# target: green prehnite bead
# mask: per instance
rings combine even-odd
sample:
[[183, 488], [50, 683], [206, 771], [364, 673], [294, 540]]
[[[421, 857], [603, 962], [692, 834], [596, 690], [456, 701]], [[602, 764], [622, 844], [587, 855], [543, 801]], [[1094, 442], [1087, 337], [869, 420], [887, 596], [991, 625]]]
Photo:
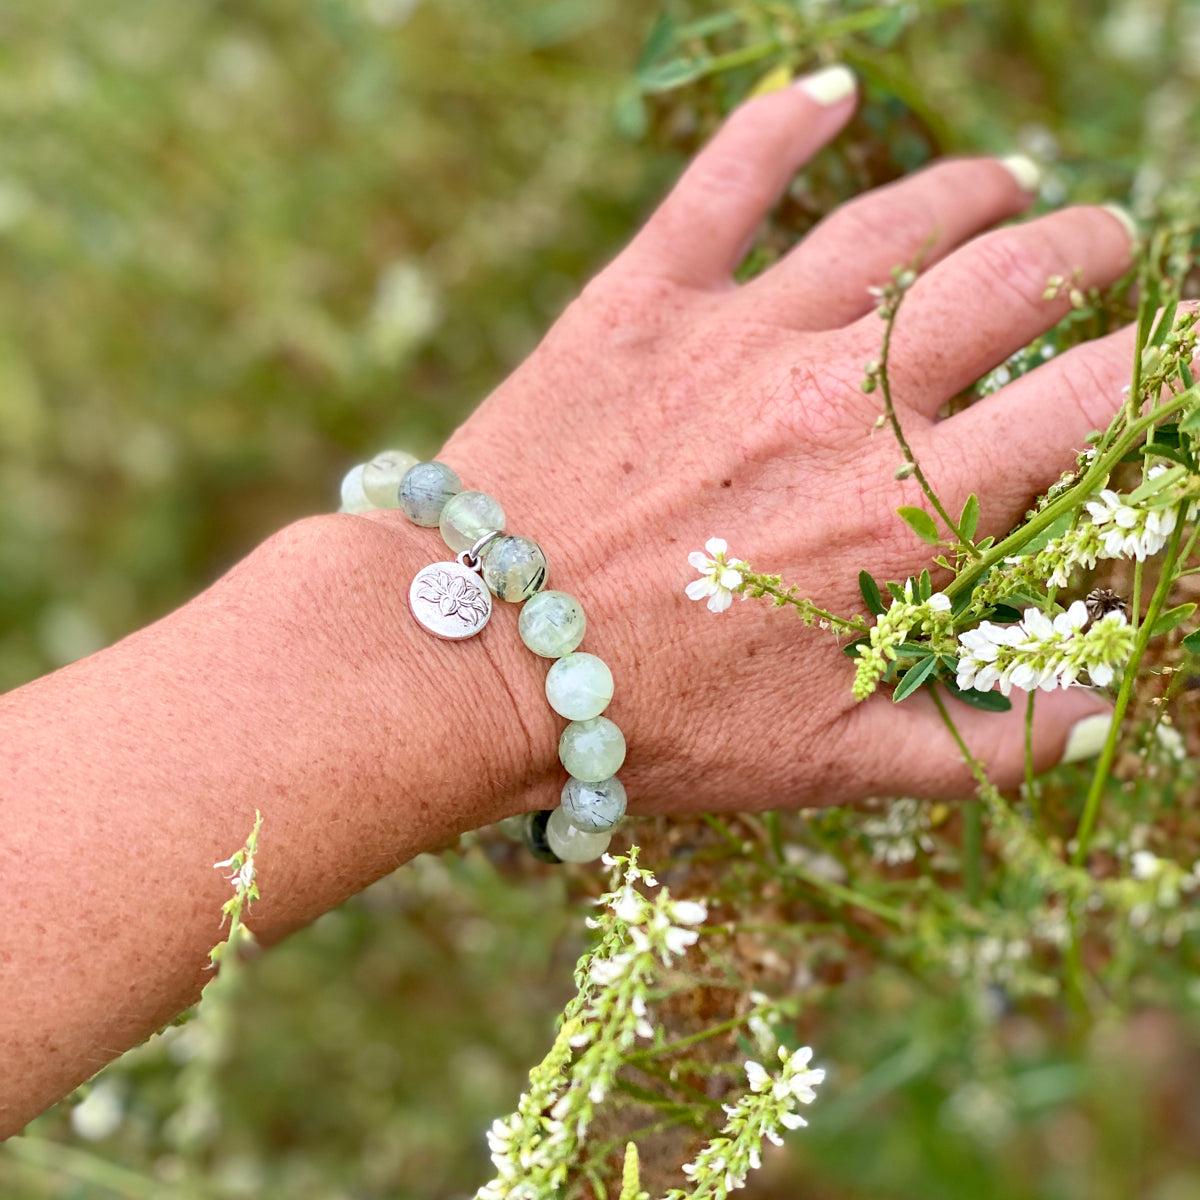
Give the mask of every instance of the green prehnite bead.
[[610, 831], [616, 826], [625, 814], [627, 802], [626, 790], [617, 777], [589, 783], [570, 777], [562, 791], [561, 808], [572, 825], [586, 832], [599, 833]]
[[614, 688], [613, 676], [607, 665], [597, 656], [582, 652], [575, 652], [559, 659], [550, 666], [545, 683], [547, 700], [554, 711], [572, 721], [584, 721], [600, 715], [612, 699]]
[[540, 547], [530, 539], [517, 536], [506, 536], [493, 541], [482, 553], [482, 576], [490, 591], [500, 599], [519, 604], [541, 590], [545, 583], [547, 571], [546, 559]]
[[521, 639], [533, 653], [546, 658], [560, 658], [573, 652], [582, 641], [586, 628], [586, 617], [578, 601], [567, 593], [545, 589], [529, 599], [520, 611], [518, 626]]
[[363, 476], [366, 464], [359, 464], [351, 469], [342, 480], [340, 492], [341, 504], [339, 512], [360, 514], [365, 512], [372, 511], [375, 507], [366, 496], [363, 485]]
[[589, 720], [571, 722], [560, 735], [559, 750], [560, 760], [570, 775], [585, 783], [596, 783], [610, 778], [619, 770], [625, 759], [626, 745], [624, 737], [619, 728], [610, 720], [604, 717], [596, 717]]
[[399, 507], [410, 521], [422, 527], [433, 527], [438, 525], [445, 505], [450, 498], [462, 491], [461, 481], [455, 472], [443, 463], [432, 461], [419, 463], [408, 469], [401, 479], [398, 490]]
[[362, 486], [367, 499], [377, 508], [399, 508], [399, 485], [406, 472], [419, 462], [416, 456], [401, 450], [386, 450], [376, 456], [363, 467]]
[[503, 531], [506, 517], [501, 506], [491, 495], [478, 491], [463, 491], [449, 499], [442, 511], [439, 523], [440, 531], [448, 547], [457, 554], [470, 549], [487, 532]]
[[545, 827], [545, 837], [550, 849], [561, 861], [582, 863], [596, 860], [607, 851], [612, 836], [610, 832], [587, 832], [576, 827], [568, 820], [562, 808], [556, 808], [550, 814]]

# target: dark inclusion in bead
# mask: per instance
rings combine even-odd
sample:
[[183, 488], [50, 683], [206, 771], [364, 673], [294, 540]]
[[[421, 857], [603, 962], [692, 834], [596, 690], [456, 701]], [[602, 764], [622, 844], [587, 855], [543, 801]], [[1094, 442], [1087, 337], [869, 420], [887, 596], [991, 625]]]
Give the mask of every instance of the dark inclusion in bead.
[[563, 861], [551, 849], [546, 836], [546, 826], [553, 809], [530, 812], [527, 817], [524, 832], [525, 843], [530, 852], [539, 860], [549, 863], [558, 864]]

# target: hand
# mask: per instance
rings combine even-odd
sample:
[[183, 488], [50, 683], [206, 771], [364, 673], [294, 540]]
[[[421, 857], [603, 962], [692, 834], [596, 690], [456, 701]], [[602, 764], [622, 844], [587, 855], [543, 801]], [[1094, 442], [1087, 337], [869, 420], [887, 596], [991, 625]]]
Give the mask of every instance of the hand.
[[[685, 598], [688, 553], [716, 534], [760, 571], [778, 573], [835, 614], [862, 612], [857, 574], [902, 580], [928, 564], [929, 552], [894, 513], [897, 506], [923, 502], [915, 481], [894, 481], [901, 456], [890, 430], [873, 428], [882, 402], [860, 390], [866, 362], [878, 356], [883, 326], [867, 290], [928, 245], [927, 269], [906, 298], [892, 342], [891, 377], [901, 423], [927, 476], [952, 513], [975, 491], [981, 503], [980, 535], [1004, 533], [1073, 460], [1090, 430], [1106, 426], [1120, 400], [1134, 341], [1128, 329], [1065, 353], [956, 416], [938, 419], [947, 400], [1064, 316], [1068, 301], [1043, 299], [1048, 277], [1080, 271], [1084, 286], [1109, 285], [1130, 267], [1132, 242], [1121, 220], [1103, 208], [1073, 208], [988, 234], [980, 231], [1025, 209], [1031, 198], [1010, 169], [992, 159], [946, 161], [847, 204], [820, 224], [783, 260], [744, 287], [730, 278], [758, 224], [796, 171], [844, 125], [854, 107], [851, 93], [822, 104], [841, 68], [747, 103], [731, 116], [627, 250], [582, 293], [527, 362], [455, 433], [441, 453], [468, 484], [500, 497], [513, 530], [536, 538], [548, 552], [552, 585], [577, 595], [589, 615], [586, 649], [608, 660], [618, 685], [609, 714], [625, 731], [631, 752], [622, 773], [635, 811], [694, 811], [839, 803], [878, 793], [960, 798], [972, 794], [970, 775], [931, 701], [920, 695], [896, 707], [885, 693], [858, 705], [849, 696], [853, 667], [831, 635], [753, 601], [716, 616]], [[1012, 785], [1023, 771], [1023, 705], [1006, 715], [980, 713], [953, 701], [955, 721], [997, 782]], [[558, 725], [537, 695], [544, 672], [515, 637], [493, 639], [520, 706], [535, 761], [551, 761]], [[1075, 689], [1038, 697], [1034, 749], [1039, 769], [1058, 761], [1074, 724], [1107, 708], [1093, 693]], [[544, 795], [521, 798], [520, 808], [557, 802], [548, 771]]]

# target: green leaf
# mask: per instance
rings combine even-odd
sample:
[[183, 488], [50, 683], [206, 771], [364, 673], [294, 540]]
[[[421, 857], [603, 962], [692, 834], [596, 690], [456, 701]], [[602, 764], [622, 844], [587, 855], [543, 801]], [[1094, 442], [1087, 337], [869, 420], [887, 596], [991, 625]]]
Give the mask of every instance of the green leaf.
[[1190, 411], [1180, 420], [1178, 427], [1181, 433], [1190, 434], [1194, 434], [1200, 431], [1200, 406]]
[[1199, 630], [1185, 636], [1181, 644], [1189, 651], [1193, 653], [1200, 653], [1200, 630]]
[[1180, 465], [1171, 468], [1155, 478], [1144, 481], [1128, 498], [1126, 502], [1130, 505], [1137, 505], [1183, 478], [1187, 472], [1185, 466]]
[[926, 602], [932, 597], [932, 583], [929, 570], [926, 568], [922, 572], [919, 578], [917, 591], [919, 598], [922, 603]]
[[679, 27], [678, 36], [681, 41], [705, 38], [717, 33], [733, 28], [742, 22], [742, 17], [737, 13], [723, 12], [696, 19]]
[[864, 570], [859, 573], [858, 582], [864, 602], [871, 613], [875, 615], [881, 615], [886, 612], [878, 585], [870, 573]]
[[1186, 363], [1180, 362], [1179, 367], [1179, 375], [1186, 388], [1191, 389], [1194, 385], [1195, 381], [1189, 368]]
[[961, 702], [982, 711], [993, 712], [1007, 712], [1013, 707], [1010, 699], [995, 691], [980, 691], [973, 689], [960, 690], [952, 680], [942, 680], [943, 685], [952, 696]]
[[957, 595], [953, 601], [951, 611], [952, 616], [958, 616], [970, 605], [975, 588], [986, 578], [986, 574], [974, 582], [969, 590], [965, 590]]
[[1065, 533], [1071, 524], [1074, 515], [1069, 512], [1064, 514], [1032, 538], [1019, 549], [1018, 554], [1024, 556], [1035, 553], [1045, 547], [1049, 542]]
[[903, 506], [896, 510], [898, 514], [923, 541], [931, 545], [937, 545], [940, 540], [936, 524], [931, 516], [922, 509], [910, 506]]
[[666, 14], [661, 14], [653, 25], [645, 43], [635, 69], [638, 74], [651, 68], [654, 63], [666, 53], [675, 42], [677, 24], [674, 18]]
[[1160, 614], [1153, 626], [1150, 634], [1151, 638], [1158, 637], [1168, 632], [1190, 617], [1195, 612], [1197, 607], [1196, 603], [1184, 603]]
[[1178, 306], [1178, 301], [1173, 301], [1162, 309], [1159, 313], [1158, 320], [1151, 338], [1151, 344], [1157, 346], [1163, 345], [1172, 328]]
[[928, 644], [909, 642], [905, 641], [895, 648], [898, 655], [917, 658], [922, 658], [934, 653], [932, 649]]
[[869, 644], [869, 638], [865, 637], [859, 637], [848, 643], [842, 647], [842, 653], [852, 659], [857, 660], [858, 656], [858, 647], [862, 645]]
[[1189, 455], [1182, 448], [1156, 443], [1150, 446], [1144, 446], [1127, 461], [1139, 461], [1145, 455], [1152, 454], [1156, 457], [1166, 459], [1177, 463], [1186, 470], [1190, 468], [1191, 462]]
[[921, 687], [930, 677], [937, 668], [937, 656], [930, 656], [925, 658], [917, 665], [909, 669], [893, 693], [893, 702], [898, 703], [902, 701]]
[[702, 77], [708, 70], [708, 60], [676, 58], [637, 70], [637, 81], [646, 93], [659, 93], [673, 90]]
[[958, 524], [963, 537], [968, 541], [972, 541], [978, 526], [979, 516], [979, 504], [976, 496], [973, 492], [967, 499], [961, 512]]
[[901, 602], [906, 602], [907, 600], [902, 586], [892, 581], [887, 581], [886, 585], [887, 589], [894, 599]]

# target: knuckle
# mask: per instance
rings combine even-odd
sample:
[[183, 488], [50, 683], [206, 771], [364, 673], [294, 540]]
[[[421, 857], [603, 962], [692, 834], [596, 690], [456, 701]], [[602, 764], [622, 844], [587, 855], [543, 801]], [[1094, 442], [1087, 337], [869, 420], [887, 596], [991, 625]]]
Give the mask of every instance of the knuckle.
[[1047, 304], [1043, 298], [1049, 278], [1055, 269], [1044, 246], [1038, 245], [1024, 230], [1004, 230], [979, 238], [972, 250], [975, 272], [989, 286], [1002, 289], [1007, 295], [1026, 307], [1045, 313]]
[[610, 345], [629, 345], [647, 342], [678, 313], [682, 303], [681, 288], [663, 277], [615, 271], [615, 266], [591, 281], [569, 307], [563, 327], [572, 330], [585, 329], [588, 337]]
[[1106, 428], [1120, 400], [1120, 382], [1127, 374], [1127, 364], [1112, 357], [1088, 352], [1089, 347], [1083, 347], [1066, 369], [1062, 371], [1063, 389], [1067, 398], [1077, 409], [1084, 423], [1090, 428]]
[[828, 220], [828, 232], [838, 243], [859, 247], [894, 246], [897, 262], [907, 257], [935, 233], [935, 224], [926, 205], [887, 196], [871, 194], [854, 200], [835, 211]]

